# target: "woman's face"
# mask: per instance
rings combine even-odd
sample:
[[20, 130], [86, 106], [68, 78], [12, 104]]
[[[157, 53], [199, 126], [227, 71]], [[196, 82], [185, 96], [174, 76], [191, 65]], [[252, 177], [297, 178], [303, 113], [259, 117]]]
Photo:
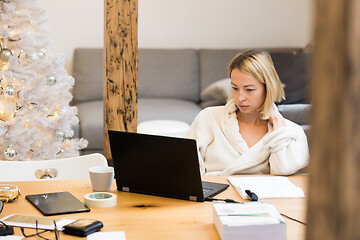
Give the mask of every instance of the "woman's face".
[[258, 113], [258, 109], [261, 107], [265, 100], [265, 88], [264, 84], [260, 82], [256, 79], [249, 75], [243, 73], [238, 69], [233, 69], [231, 75], [232, 96], [235, 100], [235, 102], [241, 113], [247, 114], [251, 114]]

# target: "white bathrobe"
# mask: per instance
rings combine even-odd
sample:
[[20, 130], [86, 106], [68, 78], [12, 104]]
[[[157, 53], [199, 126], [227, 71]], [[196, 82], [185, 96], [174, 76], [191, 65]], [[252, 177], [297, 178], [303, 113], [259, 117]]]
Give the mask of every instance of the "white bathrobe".
[[187, 134], [188, 138], [196, 139], [198, 148], [200, 167], [202, 175], [221, 175], [244, 174], [255, 174], [267, 173], [281, 175], [290, 175], [307, 166], [309, 159], [309, 153], [306, 135], [300, 126], [284, 118], [286, 125], [275, 130], [269, 122], [268, 127], [268, 132], [260, 141], [250, 148], [240, 134], [236, 113], [237, 107], [234, 100], [230, 100], [225, 106], [211, 107], [202, 110], [195, 119], [190, 128]]

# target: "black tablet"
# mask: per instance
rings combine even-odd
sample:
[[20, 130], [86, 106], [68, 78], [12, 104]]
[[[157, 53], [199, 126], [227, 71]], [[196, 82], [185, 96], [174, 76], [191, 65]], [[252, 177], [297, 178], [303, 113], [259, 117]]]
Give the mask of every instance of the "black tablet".
[[53, 193], [46, 193], [42, 194], [26, 195], [26, 199], [34, 206], [44, 215], [47, 216], [65, 214], [84, 212], [88, 212], [91, 210], [69, 192], [55, 192]]

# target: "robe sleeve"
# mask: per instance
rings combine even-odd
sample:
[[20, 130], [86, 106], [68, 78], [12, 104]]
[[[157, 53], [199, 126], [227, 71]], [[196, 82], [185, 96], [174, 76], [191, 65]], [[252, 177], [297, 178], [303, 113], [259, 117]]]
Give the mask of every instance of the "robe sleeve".
[[270, 166], [270, 173], [280, 175], [288, 175], [296, 173], [299, 170], [307, 166], [309, 159], [309, 152], [306, 135], [301, 127], [289, 121], [286, 121], [286, 126], [281, 127], [273, 131], [264, 137], [264, 142], [265, 150], [270, 152], [269, 162]]
[[206, 172], [204, 158], [205, 160], [205, 155], [207, 148], [212, 141], [213, 137], [211, 137], [210, 132], [207, 128], [205, 122], [204, 122], [206, 118], [203, 118], [202, 114], [201, 113], [195, 118], [194, 122], [191, 125], [186, 135], [187, 138], [195, 139], [197, 144], [197, 148], [199, 161], [200, 170], [202, 177]]

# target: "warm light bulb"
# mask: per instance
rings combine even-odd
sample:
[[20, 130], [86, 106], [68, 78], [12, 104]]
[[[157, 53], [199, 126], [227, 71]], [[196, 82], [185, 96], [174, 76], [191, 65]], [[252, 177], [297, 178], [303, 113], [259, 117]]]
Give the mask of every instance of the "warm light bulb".
[[2, 68], [3, 71], [7, 71], [8, 69], [8, 64], [4, 64]]

